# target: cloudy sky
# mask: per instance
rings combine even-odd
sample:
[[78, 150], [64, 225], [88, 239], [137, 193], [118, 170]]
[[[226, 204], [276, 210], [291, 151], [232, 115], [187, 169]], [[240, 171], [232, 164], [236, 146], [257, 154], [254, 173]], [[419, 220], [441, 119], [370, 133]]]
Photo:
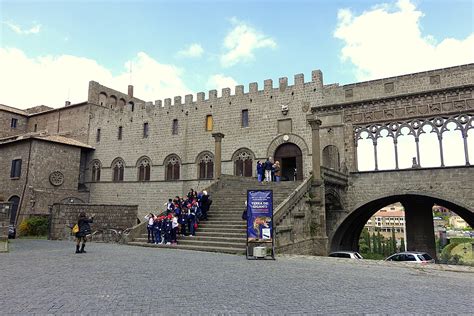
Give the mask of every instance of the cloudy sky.
[[263, 88], [263, 80], [270, 78], [276, 83], [279, 77], [288, 77], [291, 85], [294, 74], [304, 73], [307, 81], [313, 69], [322, 69], [326, 84], [337, 82], [343, 84], [474, 62], [473, 2], [469, 0], [408, 0], [390, 1], [354, 0], [216, 1], [171, 1], [114, 1], [110, 0], [66, 1], [50, 0], [46, 1], [0, 0], [0, 103], [21, 108], [26, 108], [42, 104], [54, 107], [62, 106], [67, 98], [74, 103], [86, 101], [88, 81], [93, 80], [126, 93], [128, 83], [135, 85], [135, 96], [149, 101], [215, 89], [243, 84], [247, 92], [249, 82], [257, 82]]

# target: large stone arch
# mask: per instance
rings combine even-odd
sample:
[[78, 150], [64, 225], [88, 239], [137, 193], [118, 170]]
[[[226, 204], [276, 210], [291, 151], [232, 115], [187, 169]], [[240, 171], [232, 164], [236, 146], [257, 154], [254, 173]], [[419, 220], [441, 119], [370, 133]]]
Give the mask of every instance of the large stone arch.
[[359, 237], [366, 223], [374, 213], [386, 206], [400, 201], [404, 205], [407, 203], [418, 203], [422, 201], [443, 206], [449, 209], [461, 217], [472, 227], [474, 227], [474, 210], [467, 205], [461, 200], [454, 201], [454, 200], [438, 193], [417, 191], [405, 192], [402, 194], [381, 194], [358, 204], [350, 210], [350, 212], [335, 225], [336, 229], [329, 236], [329, 245], [330, 251], [343, 250], [358, 250]]

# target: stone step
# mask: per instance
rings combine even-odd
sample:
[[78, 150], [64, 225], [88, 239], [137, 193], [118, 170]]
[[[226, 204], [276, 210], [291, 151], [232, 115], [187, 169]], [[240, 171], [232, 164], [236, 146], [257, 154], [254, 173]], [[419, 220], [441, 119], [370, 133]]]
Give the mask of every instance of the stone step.
[[207, 232], [203, 231], [205, 232], [197, 232], [195, 236], [204, 237], [232, 238], [246, 238], [246, 233], [245, 231], [239, 232]]
[[242, 242], [214, 241], [205, 241], [192, 239], [188, 239], [182, 240], [178, 239], [178, 245], [188, 245], [197, 246], [212, 247], [216, 247], [220, 248], [224, 247], [229, 248], [244, 248], [245, 250], [246, 245], [246, 241]]
[[174, 249], [187, 250], [201, 251], [208, 252], [215, 252], [222, 253], [235, 254], [244, 255], [246, 251], [245, 247], [243, 248], [220, 247], [209, 247], [189, 245], [157, 245], [148, 243], [138, 242], [130, 242], [129, 245], [156, 248]]
[[212, 242], [212, 241], [233, 242], [246, 243], [246, 236], [240, 237], [242, 236], [236, 237], [225, 237], [205, 236], [201, 235], [203, 234], [199, 234], [195, 236], [181, 236], [180, 235], [179, 240], [193, 240], [208, 241]]
[[207, 222], [208, 221], [199, 223], [199, 225], [198, 229], [211, 228], [216, 228], [235, 229], [245, 229], [246, 227], [245, 223], [235, 224], [227, 224], [217, 223]]
[[245, 221], [244, 221], [239, 218], [238, 220], [228, 219], [213, 218], [209, 217], [209, 219], [199, 223], [203, 224], [206, 223], [213, 224], [217, 224], [234, 225], [238, 225], [245, 224]]
[[245, 228], [221, 228], [215, 227], [217, 228], [211, 227], [213, 228], [205, 227], [198, 227], [198, 233], [211, 232], [223, 232], [236, 233], [245, 232]]

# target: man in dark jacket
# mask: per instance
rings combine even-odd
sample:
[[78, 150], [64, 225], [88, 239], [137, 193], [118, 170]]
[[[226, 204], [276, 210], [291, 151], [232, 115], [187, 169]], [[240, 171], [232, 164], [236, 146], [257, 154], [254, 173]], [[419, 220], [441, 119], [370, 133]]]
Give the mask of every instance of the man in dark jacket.
[[207, 220], [207, 213], [212, 203], [212, 201], [209, 196], [207, 192], [208, 191], [203, 191], [203, 194], [200, 201], [201, 205], [202, 218], [203, 220]]

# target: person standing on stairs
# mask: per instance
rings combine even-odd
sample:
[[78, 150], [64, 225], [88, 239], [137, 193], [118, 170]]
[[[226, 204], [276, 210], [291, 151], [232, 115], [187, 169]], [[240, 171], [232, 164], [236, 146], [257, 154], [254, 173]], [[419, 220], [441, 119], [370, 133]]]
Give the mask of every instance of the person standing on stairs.
[[258, 182], [261, 183], [263, 181], [264, 173], [264, 167], [262, 163], [258, 159], [256, 167], [257, 177]]
[[208, 218], [208, 214], [207, 214], [212, 203], [212, 201], [209, 196], [207, 192], [207, 191], [204, 190], [201, 199], [201, 206], [202, 218], [203, 220], [207, 220]]
[[265, 161], [264, 165], [265, 175], [265, 182], [271, 182], [272, 180], [272, 174], [273, 164], [271, 161], [271, 157], [270, 157]]

